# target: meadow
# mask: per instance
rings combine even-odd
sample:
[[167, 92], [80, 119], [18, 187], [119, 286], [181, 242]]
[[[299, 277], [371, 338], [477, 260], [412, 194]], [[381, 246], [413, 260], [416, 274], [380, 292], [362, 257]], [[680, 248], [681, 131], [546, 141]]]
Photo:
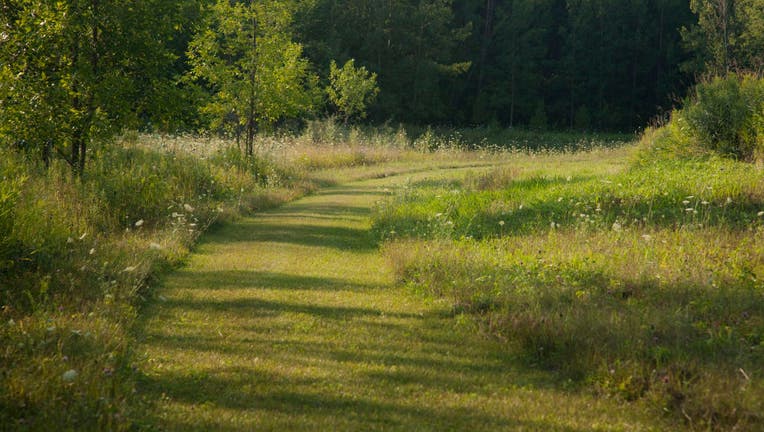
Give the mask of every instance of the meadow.
[[[232, 139], [128, 133], [99, 148], [84, 182], [73, 180], [65, 166], [55, 164], [47, 170], [10, 149], [3, 152], [0, 201], [2, 314], [0, 355], [4, 385], [0, 391], [0, 422], [19, 430], [42, 430], [56, 426], [108, 430], [152, 429], [152, 407], [165, 395], [146, 391], [142, 354], [135, 351], [146, 309], [169, 301], [161, 289], [165, 277], [184, 265], [199, 238], [212, 227], [227, 227], [244, 217], [339, 184], [398, 175], [412, 176], [388, 199], [379, 200], [372, 214], [371, 233], [411, 302], [447, 304], [447, 320], [462, 330], [474, 330], [500, 348], [494, 355], [519, 360], [523, 368], [545, 374], [565, 393], [591, 399], [644, 407], [671, 424], [693, 430], [745, 430], [761, 425], [764, 395], [761, 368], [764, 346], [764, 304], [761, 281], [764, 276], [764, 185], [760, 166], [701, 151], [667, 157], [664, 131], [647, 131], [639, 143], [624, 135], [542, 133], [517, 130], [464, 129], [347, 128], [330, 121], [311, 123], [299, 134], [258, 136], [256, 158], [244, 158]], [[437, 178], [424, 175], [436, 168], [462, 167], [453, 174]], [[620, 416], [611, 406], [601, 416]]]
[[437, 145], [408, 137], [404, 128], [345, 128], [331, 121], [311, 122], [302, 133], [258, 136], [256, 157], [244, 157], [234, 140], [199, 136], [173, 136], [127, 132], [116, 139], [96, 146], [87, 172], [82, 180], [73, 178], [63, 161], [54, 161], [50, 167], [17, 149], [3, 149], [0, 155], [0, 300], [2, 311], [0, 363], [4, 385], [0, 387], [0, 423], [15, 429], [42, 430], [65, 424], [75, 428], [118, 430], [129, 428], [143, 408], [137, 397], [133, 327], [144, 305], [157, 301], [155, 290], [164, 275], [183, 264], [199, 238], [209, 227], [237, 221], [241, 216], [283, 204], [327, 186], [349, 181], [431, 169], [433, 165], [485, 160], [487, 152], [465, 152], [463, 144], [444, 137]]
[[423, 296], [448, 300], [456, 319], [474, 320], [484, 333], [505, 342], [508, 351], [519, 355], [529, 365], [556, 373], [587, 392], [646, 404], [694, 430], [752, 430], [761, 425], [764, 408], [764, 383], [760, 375], [764, 357], [764, 265], [764, 178], [761, 167], [708, 154], [668, 158], [657, 147], [666, 143], [648, 132], [640, 143], [617, 149], [595, 149], [586, 153], [518, 155], [514, 162], [490, 172], [447, 181], [413, 183], [376, 209], [373, 227], [402, 284]]

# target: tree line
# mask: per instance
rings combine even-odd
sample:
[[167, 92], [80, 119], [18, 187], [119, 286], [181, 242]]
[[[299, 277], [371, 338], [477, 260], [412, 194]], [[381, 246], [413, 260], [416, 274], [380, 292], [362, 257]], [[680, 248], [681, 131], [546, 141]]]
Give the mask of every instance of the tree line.
[[676, 103], [699, 76], [745, 70], [760, 73], [764, 65], [764, 3], [753, 0], [369, 0], [0, 0], [0, 142], [35, 154], [46, 163], [52, 158], [66, 159], [76, 174], [84, 169], [88, 144], [126, 127], [165, 131], [209, 130], [229, 132], [244, 141], [248, 152], [257, 129], [272, 129], [289, 120], [334, 113], [346, 121], [368, 115], [371, 121], [463, 125], [493, 124], [510, 127], [633, 131]]

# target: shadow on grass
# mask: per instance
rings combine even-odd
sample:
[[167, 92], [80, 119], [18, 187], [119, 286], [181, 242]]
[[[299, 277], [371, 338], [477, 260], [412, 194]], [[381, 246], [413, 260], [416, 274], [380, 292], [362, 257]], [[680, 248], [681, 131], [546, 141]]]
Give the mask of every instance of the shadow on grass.
[[[307, 416], [315, 419], [318, 425], [340, 423], [347, 430], [386, 430], [431, 431], [462, 430], [470, 425], [478, 425], [484, 430], [536, 430], [570, 432], [582, 432], [584, 430], [540, 421], [531, 421], [493, 416], [465, 407], [426, 408], [403, 404], [391, 399], [379, 400], [293, 391], [286, 391], [279, 387], [258, 391], [250, 371], [224, 370], [213, 377], [190, 377], [179, 375], [165, 375], [160, 379], [145, 378], [145, 385], [158, 391], [171, 400], [185, 404], [211, 404], [250, 413], [266, 419], [279, 419], [280, 427], [307, 429], [299, 421]], [[173, 430], [204, 430], [233, 431], [242, 429], [233, 426], [227, 427], [220, 423], [211, 421], [203, 422], [178, 419], [166, 426]], [[263, 376], [254, 380], [264, 383], [271, 377]], [[593, 427], [586, 431], [602, 431], [610, 429]], [[247, 391], [231, 392], [231, 389], [252, 389]]]
[[302, 224], [298, 222], [286, 223], [279, 223], [275, 221], [268, 223], [258, 220], [250, 220], [218, 229], [200, 244], [231, 244], [241, 242], [259, 242], [282, 243], [313, 247], [331, 248], [354, 251], [366, 251], [374, 249], [375, 245], [369, 241], [370, 236], [367, 230], [358, 229], [339, 226], [328, 226], [308, 223]]
[[317, 277], [260, 271], [230, 270], [220, 270], [218, 271], [198, 271], [178, 272], [173, 278], [173, 285], [183, 289], [202, 290], [235, 289], [301, 290], [315, 290], [330, 291], [380, 289], [380, 284], [368, 284], [346, 279], [323, 277]]
[[[504, 406], [503, 410], [480, 409], [471, 401], [478, 397], [491, 398], [485, 389], [487, 377], [504, 379], [516, 386], [533, 389], [553, 389], [553, 385], [545, 375], [518, 369], [507, 356], [499, 352], [473, 347], [455, 347], [453, 334], [444, 331], [442, 314], [419, 315], [398, 314], [400, 321], [371, 330], [370, 340], [349, 346], [341, 339], [311, 341], [286, 328], [247, 328], [251, 336], [232, 341], [224, 337], [165, 334], [156, 333], [149, 335], [149, 342], [166, 350], [254, 360], [242, 366], [219, 366], [141, 376], [140, 381], [141, 392], [151, 400], [163, 399], [182, 405], [207, 409], [211, 407], [237, 413], [265, 429], [306, 430], [311, 425], [333, 425], [335, 430], [548, 430], [571, 432], [610, 430], [593, 428], [579, 429], [558, 424], [554, 419], [548, 422], [526, 420], [518, 407]], [[160, 423], [168, 430], [239, 430], [243, 426], [236, 427], [202, 417], [192, 422], [178, 416], [167, 419], [147, 419], [152, 423]], [[320, 374], [293, 373], [294, 367], [306, 370], [325, 366], [332, 362], [331, 368], [344, 371], [350, 382], [339, 383]], [[324, 319], [336, 319], [334, 308], [310, 308], [301, 304], [296, 310], [311, 310]], [[256, 357], [288, 366], [277, 373], [272, 365], [265, 366]], [[412, 350], [409, 344], [419, 339], [420, 349]], [[433, 400], [422, 401], [417, 395], [432, 395]], [[352, 328], [354, 323], [345, 321], [336, 325]], [[375, 339], [381, 335], [388, 339], [381, 344]], [[463, 401], [454, 405], [452, 398]]]
[[[556, 424], [556, 419], [528, 421], [522, 409], [511, 403], [497, 402], [493, 410], [482, 405], [492, 402], [495, 392], [514, 397], [501, 386], [510, 385], [554, 391], [555, 385], [546, 374], [519, 369], [516, 363], [494, 344], [470, 335], [471, 330], [455, 330], [453, 317], [437, 306], [422, 314], [387, 304], [387, 295], [368, 304], [365, 298], [344, 302], [350, 291], [378, 290], [383, 287], [341, 279], [287, 274], [270, 271], [190, 271], [177, 273], [171, 282], [180, 292], [150, 309], [181, 321], [176, 325], [166, 320], [152, 328], [146, 315], [141, 323], [140, 340], [159, 365], [139, 377], [139, 390], [146, 401], [181, 411], [167, 415], [153, 408], [142, 422], [166, 430], [245, 430], [255, 424], [259, 430], [318, 430], [328, 427], [334, 430], [531, 430], [584, 431]], [[284, 243], [365, 252], [375, 248], [366, 230], [331, 223], [335, 218], [368, 216], [369, 208], [342, 204], [299, 202], [289, 207], [217, 229], [205, 242], [223, 244], [235, 242]], [[287, 298], [269, 299], [258, 288], [300, 292]], [[242, 289], [239, 297], [216, 296], [215, 289]]]
[[395, 313], [383, 313], [381, 309], [355, 307], [325, 306], [303, 303], [278, 302], [250, 297], [252, 298], [225, 300], [203, 300], [183, 299], [167, 300], [162, 303], [162, 307], [166, 309], [178, 308], [187, 311], [223, 312], [227, 317], [236, 314], [241, 314], [246, 316], [265, 315], [275, 315], [283, 313], [298, 313], [316, 316], [321, 319], [343, 320], [360, 316], [380, 316], [384, 315], [399, 318], [413, 318], [415, 314]]

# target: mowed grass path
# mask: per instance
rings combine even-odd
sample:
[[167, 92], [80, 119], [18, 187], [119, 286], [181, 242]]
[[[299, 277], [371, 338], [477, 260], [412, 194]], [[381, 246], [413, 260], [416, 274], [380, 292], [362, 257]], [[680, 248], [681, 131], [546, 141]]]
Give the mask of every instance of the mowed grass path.
[[[564, 431], [661, 430], [660, 424], [636, 405], [624, 405], [570, 390], [544, 373], [523, 368], [499, 343], [477, 333], [470, 323], [453, 316], [447, 304], [429, 301], [394, 285], [393, 275], [368, 234], [368, 215], [375, 202], [385, 198], [393, 188], [405, 183], [410, 176], [405, 175], [333, 187], [275, 210], [217, 228], [206, 235], [187, 265], [166, 278], [158, 301], [146, 308], [139, 333], [139, 355], [144, 355], [142, 397], [153, 402], [151, 416], [145, 421], [163, 430], [371, 431], [376, 430], [426, 431], [555, 430]], [[415, 174], [415, 179], [453, 175], [460, 170], [445, 170]]]

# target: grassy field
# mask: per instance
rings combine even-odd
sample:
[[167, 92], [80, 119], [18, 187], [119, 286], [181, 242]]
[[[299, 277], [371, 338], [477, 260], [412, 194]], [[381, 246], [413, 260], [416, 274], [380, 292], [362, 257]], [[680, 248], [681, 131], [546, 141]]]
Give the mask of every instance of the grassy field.
[[519, 159], [488, 174], [475, 174], [456, 180], [413, 182], [392, 199], [376, 207], [373, 227], [396, 271], [399, 282], [414, 291], [449, 302], [457, 315], [469, 316], [486, 333], [502, 341], [529, 366], [552, 371], [595, 394], [643, 403], [695, 430], [757, 430], [762, 427], [764, 407], [764, 381], [761, 376], [764, 352], [764, 176], [759, 166], [708, 156], [687, 160], [651, 158], [644, 142], [640, 148]]
[[248, 430], [709, 430], [754, 430], [761, 427], [764, 306], [761, 281], [764, 276], [764, 185], [759, 167], [710, 156], [666, 157], [647, 144], [624, 145], [628, 137], [526, 133], [522, 131], [349, 129], [327, 122], [311, 124], [302, 135], [260, 137], [255, 159], [243, 159], [233, 142], [204, 138], [128, 134], [117, 143], [99, 148], [85, 182], [73, 182], [61, 165], [45, 170], [9, 151], [0, 157], [0, 280], [2, 288], [0, 423], [14, 430]]
[[147, 310], [141, 324], [139, 354], [144, 356], [140, 393], [152, 406], [152, 415], [145, 421], [164, 430], [509, 430], [605, 431], [670, 430], [670, 426], [643, 409], [577, 390], [555, 375], [523, 364], [498, 340], [480, 335], [472, 321], [454, 313], [450, 303], [414, 295], [406, 288], [394, 287], [394, 274], [377, 248], [369, 230], [371, 207], [410, 182], [438, 182], [463, 176], [477, 168], [431, 171], [359, 182], [323, 190], [316, 195], [215, 230], [205, 237], [187, 266], [167, 278], [158, 301]]

